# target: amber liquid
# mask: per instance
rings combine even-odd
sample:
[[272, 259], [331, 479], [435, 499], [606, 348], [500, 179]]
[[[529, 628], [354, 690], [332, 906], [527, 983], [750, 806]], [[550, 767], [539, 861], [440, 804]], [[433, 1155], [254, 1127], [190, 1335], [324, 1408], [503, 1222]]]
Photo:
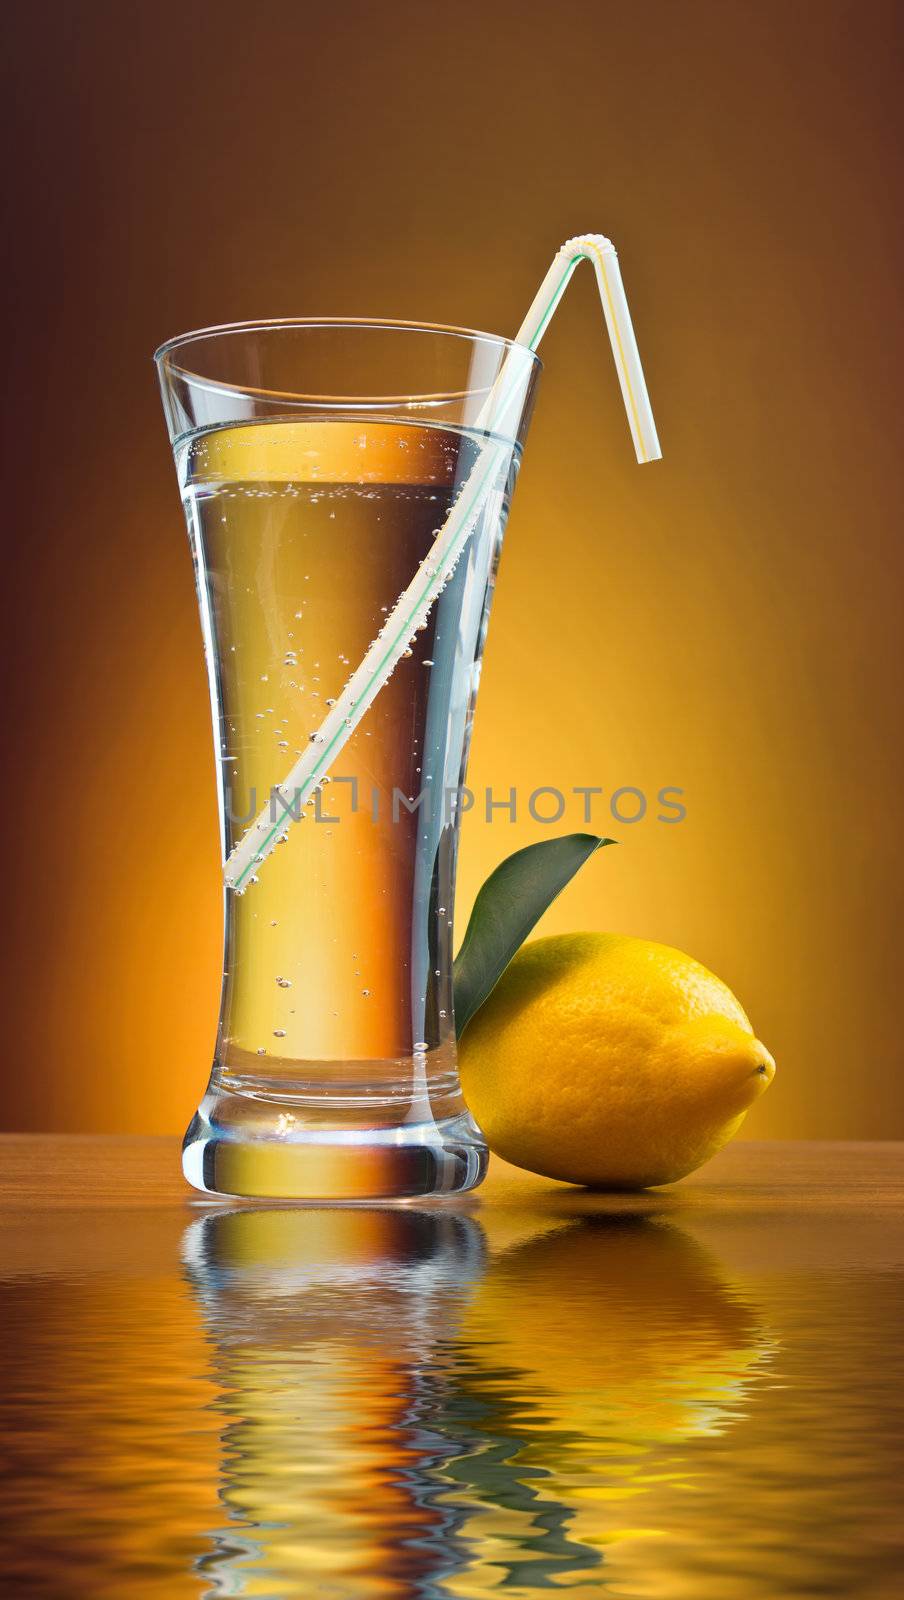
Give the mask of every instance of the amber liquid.
[[[508, 497], [491, 495], [460, 565], [408, 654], [345, 745], [315, 806], [293, 827], [243, 895], [228, 892], [226, 955], [218, 1066], [223, 1087], [279, 1093], [301, 1101], [332, 1087], [343, 1117], [364, 1121], [376, 1095], [390, 1120], [410, 1116], [411, 1060], [419, 1061], [430, 1081], [433, 1115], [453, 1114], [458, 1102], [451, 988], [451, 951], [454, 850], [450, 792], [461, 780], [489, 591]], [[194, 547], [214, 706], [227, 852], [290, 770], [431, 546], [477, 450], [468, 434], [444, 428], [363, 420], [254, 422], [204, 431], [184, 446], [180, 472]]]

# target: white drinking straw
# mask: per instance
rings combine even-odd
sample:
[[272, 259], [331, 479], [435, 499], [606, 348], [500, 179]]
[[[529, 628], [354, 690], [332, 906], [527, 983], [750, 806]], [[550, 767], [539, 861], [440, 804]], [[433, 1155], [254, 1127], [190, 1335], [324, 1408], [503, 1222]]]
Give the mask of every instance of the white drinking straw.
[[[241, 893], [293, 821], [298, 820], [310, 798], [412, 642], [459, 559], [481, 511], [484, 493], [509, 455], [511, 446], [491, 437], [481, 445], [476, 460], [432, 546], [328, 714], [284, 780], [271, 793], [270, 800], [229, 855], [224, 868], [225, 885]], [[513, 342], [535, 351], [578, 263], [587, 258], [594, 266], [619, 379], [638, 462], [643, 463], [660, 458], [661, 453], [614, 246], [602, 235], [588, 234], [569, 239], [558, 251]], [[511, 373], [508, 357], [474, 426], [498, 431], [521, 388]]]

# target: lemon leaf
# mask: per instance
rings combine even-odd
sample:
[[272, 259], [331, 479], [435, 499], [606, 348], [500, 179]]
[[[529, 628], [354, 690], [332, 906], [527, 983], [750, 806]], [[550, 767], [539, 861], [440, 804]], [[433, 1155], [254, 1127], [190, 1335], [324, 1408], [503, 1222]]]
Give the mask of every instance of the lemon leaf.
[[581, 867], [601, 847], [616, 842], [596, 835], [576, 833], [534, 843], [512, 854], [495, 869], [479, 891], [453, 971], [454, 1005], [458, 1037], [497, 983], [515, 954], [545, 911]]

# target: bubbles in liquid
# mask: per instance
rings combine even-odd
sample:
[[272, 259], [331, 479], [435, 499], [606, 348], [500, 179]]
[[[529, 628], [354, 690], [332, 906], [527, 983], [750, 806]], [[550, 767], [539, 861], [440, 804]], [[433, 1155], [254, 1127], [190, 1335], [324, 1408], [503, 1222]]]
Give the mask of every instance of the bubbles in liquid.
[[291, 987], [291, 980], [282, 976], [277, 976], [275, 980], [277, 986], [286, 989]]
[[282, 1038], [286, 1037], [286, 1029], [273, 1029], [273, 1036], [276, 1038]]
[[[316, 678], [312, 681], [311, 672], [316, 670], [308, 655], [314, 641], [309, 632], [310, 611], [302, 608], [309, 603], [300, 601], [297, 594], [298, 584], [303, 579], [313, 581], [313, 574], [303, 572], [303, 565], [307, 544], [316, 563], [320, 561], [320, 552], [313, 549], [315, 539], [322, 539], [330, 549], [331, 559], [339, 560], [343, 554], [341, 546], [335, 546], [331, 536], [323, 526], [326, 516], [319, 518], [319, 507], [314, 501], [326, 502], [326, 511], [331, 514], [334, 506], [336, 518], [342, 522], [343, 533], [346, 527], [344, 519], [347, 515], [361, 519], [361, 541], [363, 547], [367, 519], [376, 520], [377, 515], [384, 507], [387, 491], [383, 484], [375, 485], [374, 508], [358, 507], [357, 502], [366, 498], [361, 492], [361, 485], [353, 484], [337, 493], [333, 486], [327, 487], [322, 483], [316, 483], [316, 494], [310, 492], [315, 486], [310, 480], [307, 484], [302, 483], [300, 489], [293, 486], [287, 491], [280, 485], [280, 493], [300, 494], [300, 505], [277, 507], [272, 501], [272, 492], [255, 488], [244, 509], [239, 505], [229, 510], [230, 527], [238, 512], [239, 517], [276, 519], [273, 524], [279, 531], [281, 560], [284, 552], [287, 562], [278, 568], [281, 592], [261, 594], [261, 599], [274, 607], [271, 626], [268, 634], [263, 629], [246, 639], [243, 635], [244, 658], [251, 670], [239, 686], [246, 695], [243, 727], [240, 718], [239, 727], [229, 741], [232, 749], [241, 748], [240, 769], [247, 780], [258, 775], [257, 769], [252, 766], [250, 773], [245, 771], [246, 762], [258, 759], [263, 777], [270, 777], [268, 762], [278, 768], [281, 759], [286, 758], [282, 773], [278, 770], [272, 776], [281, 777], [289, 770], [288, 755], [291, 748], [300, 762], [300, 754], [294, 747], [295, 737], [301, 737], [304, 742], [301, 755], [314, 744], [315, 754], [301, 769], [311, 775], [301, 793], [310, 795], [313, 776], [321, 765], [326, 765], [315, 751], [325, 746], [328, 740], [315, 721], [323, 708], [307, 707], [307, 714], [298, 715], [304, 709], [299, 706], [295, 688], [290, 685], [287, 675], [288, 670], [299, 670], [300, 654], [306, 654], [304, 688], [299, 687], [298, 694], [313, 698], [313, 691], [320, 688]], [[335, 652], [335, 632], [331, 638], [329, 632], [322, 628], [319, 612], [315, 620], [318, 630], [314, 647], [321, 648], [326, 669], [323, 675], [324, 689], [321, 694], [328, 712], [338, 705], [343, 707], [343, 717], [338, 725], [342, 727], [342, 742], [350, 738], [349, 749], [359, 751], [361, 760], [366, 763], [365, 737], [370, 741], [374, 738], [382, 745], [384, 727], [387, 738], [392, 739], [394, 731], [394, 717], [406, 694], [417, 696], [417, 711], [421, 714], [427, 689], [416, 676], [412, 679], [400, 666], [388, 689], [376, 697], [375, 692], [387, 677], [387, 667], [378, 668], [373, 676], [369, 677], [366, 692], [359, 693], [356, 710], [349, 705], [348, 691], [343, 692], [338, 687], [348, 675], [336, 673], [332, 663], [337, 661], [344, 666], [350, 664], [350, 657], [340, 649], [338, 656]], [[443, 492], [439, 494], [427, 493], [427, 486], [432, 478], [439, 488], [438, 473], [442, 471], [442, 457], [438, 468], [435, 455], [436, 448], [432, 435], [425, 446], [413, 429], [411, 442], [396, 439], [395, 443], [411, 455], [418, 471], [420, 470], [420, 457], [431, 451], [430, 463], [423, 482], [414, 482], [412, 487], [392, 486], [393, 503], [396, 498], [405, 503], [398, 508], [400, 519], [410, 519], [411, 527], [405, 522], [404, 531], [406, 539], [410, 539], [408, 559], [398, 565], [396, 580], [406, 584], [416, 571], [419, 559], [425, 555], [428, 566], [438, 558], [431, 548], [430, 530], [436, 518], [441, 524], [445, 516], [457, 465], [461, 466], [456, 451], [448, 452], [448, 486], [443, 481]], [[393, 654], [398, 660], [404, 645], [404, 659], [421, 659], [418, 653], [424, 646], [418, 643], [418, 635], [429, 630], [435, 636], [437, 618], [435, 610], [429, 610], [422, 601], [419, 609], [405, 627], [405, 636], [399, 639]], [[259, 678], [252, 668], [256, 664], [264, 682], [274, 680], [274, 696], [279, 696], [281, 702], [275, 709], [271, 724], [274, 728], [273, 742], [261, 732], [260, 740], [250, 728], [250, 721], [255, 719], [250, 707], [256, 697], [259, 709], [258, 719], [263, 720], [266, 714], [260, 706], [261, 693], [254, 691], [254, 683]], [[384, 631], [381, 626], [386, 622], [391, 605], [380, 606], [378, 600], [379, 591], [371, 587], [369, 595], [362, 584], [360, 617], [360, 636], [362, 645], [376, 633], [371, 624], [379, 618], [378, 627], [383, 635], [381, 645], [390, 637], [388, 629]], [[415, 792], [419, 784], [427, 782], [421, 774], [428, 769], [412, 765], [422, 758], [418, 742], [414, 739], [412, 730], [406, 724], [405, 733], [409, 739], [410, 764], [408, 771], [417, 775], [418, 785], [413, 785], [413, 778], [408, 780]], [[297, 851], [283, 853], [283, 860], [266, 870], [275, 874], [295, 871], [293, 855], [301, 852], [304, 845], [315, 845], [315, 840], [291, 840]], [[295, 591], [295, 620], [306, 620], [305, 630], [296, 630], [306, 648], [293, 647], [293, 636], [287, 625], [294, 613], [290, 610], [293, 587]], [[353, 839], [331, 839], [327, 830], [319, 829], [317, 833], [317, 844], [322, 840], [336, 852], [340, 846], [351, 846]], [[441, 576], [449, 569], [450, 559], [448, 555], [443, 558], [441, 566], [429, 580], [432, 595], [438, 590]], [[366, 725], [359, 729], [356, 725], [360, 714], [374, 700], [376, 704], [376, 714], [371, 710], [367, 720], [375, 724], [373, 730]], [[440, 988], [445, 996], [448, 992], [443, 974], [445, 969], [434, 969], [434, 990], [438, 999]], [[279, 925], [273, 918], [271, 924], [275, 932], [278, 926], [284, 926], [284, 933], [295, 920], [294, 906], [290, 917], [284, 909]], [[374, 883], [374, 892], [382, 896], [393, 895], [394, 885]], [[274, 673], [262, 672], [260, 662], [265, 647], [268, 653], [264, 658], [273, 661]], [[291, 726], [274, 726], [277, 722], [284, 723], [283, 713], [290, 705], [292, 713]], [[228, 549], [223, 543], [224, 559], [233, 559], [237, 547], [234, 540]], [[252, 896], [248, 908], [242, 908], [242, 914], [254, 915], [254, 908], [261, 903]], [[366, 786], [361, 800], [354, 809], [368, 811]], [[357, 668], [361, 656], [361, 649], [356, 643], [351, 656]], [[358, 523], [354, 522], [351, 526], [353, 541], [359, 538]], [[324, 996], [325, 1014], [329, 1015], [331, 996]], [[358, 989], [362, 997], [374, 997], [375, 991]], [[421, 1051], [427, 1049], [427, 1041], [419, 1040], [415, 1048]], [[288, 519], [308, 517], [307, 521], [298, 520], [297, 527], [301, 532], [296, 539], [296, 523]], [[288, 1010], [280, 1001], [276, 1009], [281, 1010], [288, 1021]], [[282, 1037], [282, 1032], [275, 1030], [267, 1030], [271, 1037]], [[350, 631], [348, 641], [350, 650], [354, 638], [359, 637]], [[270, 881], [266, 873], [262, 875], [265, 891]], [[383, 580], [383, 592], [390, 593], [390, 584]], [[283, 638], [283, 656], [279, 655], [279, 637]], [[350, 1028], [356, 1026], [351, 1012], [348, 1019]], [[397, 514], [390, 506], [389, 522]], [[435, 919], [445, 922], [445, 910]], [[307, 811], [308, 820], [314, 821], [309, 805]], [[314, 508], [310, 514], [305, 510], [309, 502]], [[430, 667], [439, 662], [437, 658], [426, 663]], [[280, 940], [281, 965], [285, 956]], [[449, 1009], [444, 1020], [452, 1017], [451, 1004]], [[318, 582], [322, 581], [321, 569], [318, 565]], [[323, 809], [327, 811], [334, 809], [327, 802]], [[348, 805], [343, 796], [343, 814]], [[310, 473], [310, 478], [316, 477], [316, 468]], [[280, 987], [289, 987], [288, 978]], [[353, 968], [363, 974], [353, 960]], [[428, 500], [443, 503], [427, 505]], [[276, 759], [272, 754], [274, 747], [278, 752]], [[373, 651], [374, 657], [385, 651]], [[381, 990], [381, 1008], [384, 1002], [384, 996]], [[387, 995], [386, 1004], [391, 1004], [391, 998]], [[259, 595], [259, 589], [254, 587], [255, 596]], [[302, 807], [308, 803], [302, 797]], [[406, 788], [404, 777], [399, 779]], [[238, 576], [245, 578], [244, 570]], [[432, 679], [435, 691], [437, 681]], [[425, 832], [429, 841], [429, 828]], [[392, 637], [397, 637], [394, 628]], [[254, 836], [253, 827], [249, 832]], [[355, 979], [360, 983], [360, 975]], [[265, 616], [264, 622], [270, 624]], [[347, 965], [345, 969], [347, 984]], [[370, 444], [370, 432], [367, 437]]]
[[370, 989], [364, 988], [361, 992], [363, 997], [367, 998], [371, 997], [372, 992]]

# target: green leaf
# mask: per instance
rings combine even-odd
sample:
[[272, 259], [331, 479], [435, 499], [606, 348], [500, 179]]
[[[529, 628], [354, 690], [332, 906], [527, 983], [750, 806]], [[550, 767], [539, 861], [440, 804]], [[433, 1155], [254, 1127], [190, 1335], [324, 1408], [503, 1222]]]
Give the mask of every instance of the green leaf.
[[590, 834], [572, 834], [535, 843], [512, 854], [489, 876], [476, 898], [464, 940], [454, 963], [454, 1009], [459, 1037], [497, 983], [508, 964], [544, 912], [581, 867], [601, 847], [616, 841]]

